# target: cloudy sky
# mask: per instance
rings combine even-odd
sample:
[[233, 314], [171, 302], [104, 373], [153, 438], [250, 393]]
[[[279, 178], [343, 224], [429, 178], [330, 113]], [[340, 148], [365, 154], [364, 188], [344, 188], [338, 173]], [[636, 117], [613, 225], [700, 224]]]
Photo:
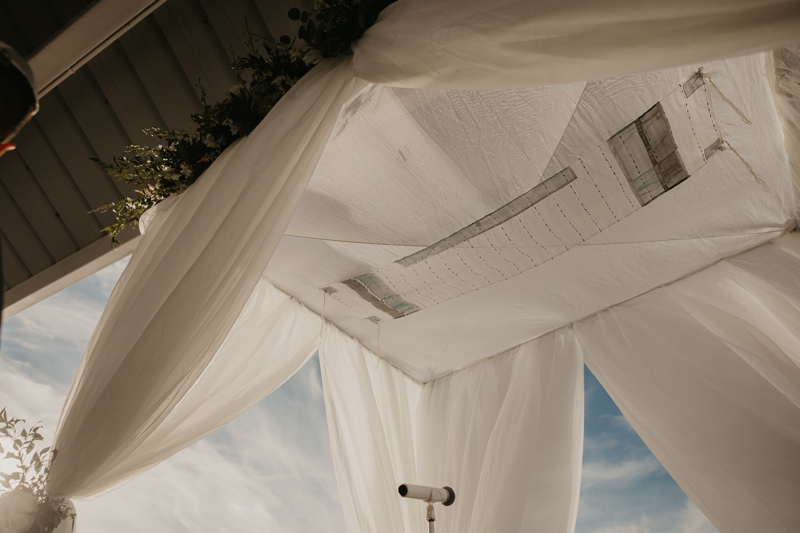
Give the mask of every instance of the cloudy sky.
[[[218, 533], [228, 531], [310, 532], [345, 533], [344, 522], [337, 492], [329, 446], [318, 358], [314, 356], [297, 374], [273, 394], [221, 430], [180, 453], [120, 489], [95, 500], [77, 503], [81, 533]], [[586, 370], [585, 453], [577, 533], [716, 533], [715, 529], [687, 497], [641, 441], [591, 373]], [[13, 416], [44, 422], [46, 438], [51, 439], [67, 390], [102, 309], [127, 260], [123, 260], [4, 322], [0, 347], [0, 408], [6, 407]]]

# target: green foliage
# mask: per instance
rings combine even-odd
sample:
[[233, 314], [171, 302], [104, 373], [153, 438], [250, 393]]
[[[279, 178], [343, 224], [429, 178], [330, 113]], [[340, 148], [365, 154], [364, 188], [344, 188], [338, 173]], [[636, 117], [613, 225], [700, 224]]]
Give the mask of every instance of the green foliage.
[[49, 447], [39, 448], [43, 439], [40, 433], [42, 426], [37, 425], [27, 430], [23, 419], [8, 418], [5, 408], [0, 413], [0, 453], [3, 459], [12, 459], [15, 463], [15, 471], [11, 475], [0, 471], [0, 493], [19, 487], [27, 488], [40, 498], [44, 496], [46, 478], [55, 453], [50, 451]]
[[359, 38], [376, 20], [380, 11], [395, 0], [316, 0], [312, 12], [291, 9], [288, 14], [290, 19], [300, 21], [297, 40], [284, 35], [278, 40], [256, 35], [246, 25], [248, 53], [243, 57], [236, 57], [231, 67], [236, 73], [238, 85], [230, 90], [226, 99], [213, 105], [207, 103], [204, 90], [199, 110], [189, 118], [198, 128], [193, 132], [152, 128], [143, 131], [162, 142], [155, 146], [128, 146], [124, 155], [108, 163], [94, 159], [108, 175], [136, 186], [137, 198], [127, 197], [99, 207], [91, 212], [114, 212], [116, 222], [102, 230], [110, 235], [114, 244], [119, 244], [117, 238], [129, 223], [138, 228], [138, 221], [144, 212], [170, 196], [182, 193], [207, 169], [228, 146], [254, 129], [287, 91], [321, 59], [350, 53], [350, 43]]
[[20, 493], [27, 493], [27, 497], [39, 502], [31, 518], [31, 526], [27, 533], [48, 533], [53, 531], [64, 518], [76, 516], [74, 509], [66, 500], [49, 497], [47, 493], [47, 481], [51, 467], [58, 451], [42, 446], [44, 439], [40, 432], [43, 426], [37, 424], [27, 430], [24, 419], [9, 418], [5, 408], [0, 411], [0, 458], [12, 460], [15, 464], [13, 473], [0, 472], [0, 506], [8, 505], [8, 498]]
[[288, 12], [289, 19], [301, 21], [301, 26], [298, 31], [298, 38], [302, 40], [309, 49], [315, 51], [323, 58], [328, 58], [351, 53], [350, 44], [362, 36], [365, 30], [375, 23], [380, 12], [395, 0], [316, 0], [313, 5], [313, 12], [301, 11], [295, 8]]

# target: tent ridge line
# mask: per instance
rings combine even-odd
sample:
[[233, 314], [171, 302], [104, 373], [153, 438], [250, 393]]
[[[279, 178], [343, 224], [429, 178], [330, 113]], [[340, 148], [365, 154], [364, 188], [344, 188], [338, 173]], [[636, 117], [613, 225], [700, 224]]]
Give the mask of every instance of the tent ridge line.
[[458, 372], [472, 367], [494, 358], [502, 356], [508, 352], [524, 344], [538, 339], [562, 329], [574, 329], [574, 325], [610, 309], [623, 305], [635, 299], [673, 284], [699, 272], [703, 271], [731, 258], [748, 252], [754, 249], [771, 243], [782, 236], [793, 231], [798, 231], [796, 226], [792, 228], [780, 230], [770, 230], [762, 232], [754, 232], [753, 235], [777, 232], [779, 233], [766, 242], [751, 247], [747, 249], [721, 258], [701, 268], [696, 269], [639, 294], [583, 316], [568, 323], [532, 337], [514, 346], [510, 347], [443, 375], [422, 383], [425, 384], [442, 379], [447, 378]]
[[[420, 379], [395, 364], [384, 356], [378, 354], [358, 338], [348, 333], [329, 320], [325, 320], [322, 316], [289, 293], [276, 286], [266, 275], [263, 276], [274, 288], [287, 296], [308, 311], [321, 319], [322, 328], [326, 323], [352, 339], [377, 358], [390, 365], [417, 383], [424, 385], [449, 377], [456, 373], [502, 355], [522, 345], [565, 328], [573, 329], [574, 325], [609, 309], [617, 307], [654, 291], [665, 287], [718, 264], [723, 261], [742, 254], [769, 243], [789, 232], [798, 230], [796, 226], [786, 229], [777, 229], [760, 232], [753, 232], [752, 235], [768, 234], [777, 232], [777, 234], [768, 241], [748, 248], [744, 250], [728, 255], [700, 268], [691, 271], [646, 291], [583, 316], [568, 323], [532, 337], [518, 344], [471, 363], [463, 367], [434, 378], [426, 380]], [[321, 343], [318, 339], [317, 351], [321, 347]], [[726, 235], [718, 237], [730, 237], [736, 235]]]

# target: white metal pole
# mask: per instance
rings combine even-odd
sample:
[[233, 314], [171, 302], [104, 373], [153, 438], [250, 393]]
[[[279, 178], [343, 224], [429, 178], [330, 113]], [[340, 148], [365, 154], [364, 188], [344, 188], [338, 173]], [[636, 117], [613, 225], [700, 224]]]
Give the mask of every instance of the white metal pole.
[[435, 521], [434, 506], [432, 503], [428, 503], [427, 508], [427, 515], [426, 519], [428, 523], [428, 533], [434, 533], [434, 523]]

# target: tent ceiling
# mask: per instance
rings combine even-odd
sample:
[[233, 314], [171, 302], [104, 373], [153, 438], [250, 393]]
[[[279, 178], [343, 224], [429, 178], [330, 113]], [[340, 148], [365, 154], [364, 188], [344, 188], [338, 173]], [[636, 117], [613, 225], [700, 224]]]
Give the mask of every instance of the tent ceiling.
[[[692, 272], [729, 255], [767, 241], [794, 224], [794, 204], [780, 126], [766, 78], [763, 55], [584, 84], [529, 90], [497, 91], [418, 91], [368, 87], [344, 111], [290, 227], [267, 270], [268, 278], [320, 314], [325, 303], [325, 317], [377, 352], [380, 327], [380, 354], [419, 379], [431, 380]], [[620, 173], [608, 140], [658, 103], [662, 103], [690, 177], [643, 207]], [[578, 179], [504, 224], [429, 258], [424, 269], [396, 265], [397, 261], [475, 223], [571, 164]], [[395, 319], [340, 283], [359, 276], [369, 284], [377, 278], [412, 299], [420, 311]], [[690, 98], [680, 87], [702, 66], [721, 90], [753, 123], [749, 126], [707, 82]], [[728, 142], [768, 185], [765, 192], [733, 150], [705, 151], [719, 137]], [[396, 289], [404, 283], [415, 288], [413, 293]], [[516, 225], [529, 235], [511, 235]], [[533, 262], [523, 252], [540, 254]]]
[[[420, 91], [369, 86], [346, 107], [310, 185], [266, 274], [274, 283], [316, 311], [334, 323], [417, 378], [428, 381], [697, 270], [721, 258], [760, 244], [794, 225], [794, 205], [779, 123], [766, 79], [763, 55], [601, 81], [527, 90], [493, 91]], [[296, 1], [236, 0], [221, 5], [211, 0], [171, 0], [43, 98], [41, 112], [19, 138], [20, 150], [0, 160], [0, 194], [6, 295], [55, 266], [67, 264], [64, 275], [82, 268], [73, 258], [89, 249], [90, 260], [108, 252], [98, 230], [109, 222], [107, 215], [86, 215], [86, 210], [128, 191], [102, 174], [87, 158], [109, 159], [127, 144], [148, 142], [140, 129], [150, 126], [185, 127], [185, 119], [198, 105], [198, 78], [214, 102], [236, 81], [226, 67], [229, 48], [242, 52], [241, 22], [246, 15], [256, 32], [280, 35], [293, 32], [285, 13]], [[616, 175], [617, 185], [590, 169], [592, 154], [610, 159], [608, 140], [659, 102], [666, 102], [701, 67], [753, 123], [749, 125], [709, 87], [702, 88], [720, 133], [770, 186], [764, 192], [736, 154], [727, 149], [692, 169], [690, 178], [642, 208], [633, 190]], [[533, 208], [514, 215], [508, 224], [536, 223], [525, 231], [534, 244], [524, 244], [505, 224], [492, 231], [510, 233], [505, 246], [488, 232], [459, 244], [489, 271], [510, 268], [519, 271], [437, 298], [429, 280], [416, 287], [419, 311], [395, 320], [339, 292], [324, 296], [323, 289], [365, 274], [386, 272], [394, 263], [470, 226], [572, 165], [576, 179]], [[441, 283], [455, 287], [460, 272], [440, 273]], [[588, 182], [595, 184], [599, 195], [589, 202]], [[586, 210], [581, 221], [564, 210]], [[543, 259], [521, 257], [536, 248]]]

